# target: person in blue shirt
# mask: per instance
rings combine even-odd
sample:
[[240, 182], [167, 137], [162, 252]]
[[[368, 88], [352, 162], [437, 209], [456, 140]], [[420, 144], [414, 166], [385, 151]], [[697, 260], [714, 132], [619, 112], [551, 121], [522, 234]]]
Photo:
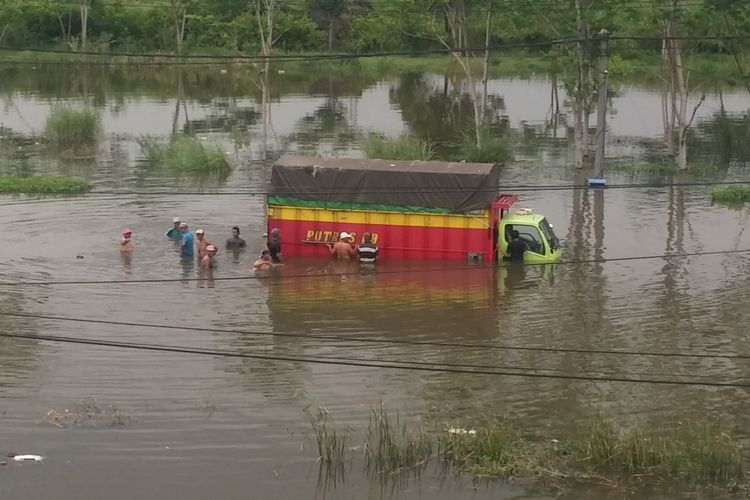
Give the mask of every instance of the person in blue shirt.
[[181, 257], [194, 257], [194, 238], [193, 233], [188, 230], [188, 225], [185, 223], [180, 223], [180, 230], [182, 237], [181, 251], [180, 253]]

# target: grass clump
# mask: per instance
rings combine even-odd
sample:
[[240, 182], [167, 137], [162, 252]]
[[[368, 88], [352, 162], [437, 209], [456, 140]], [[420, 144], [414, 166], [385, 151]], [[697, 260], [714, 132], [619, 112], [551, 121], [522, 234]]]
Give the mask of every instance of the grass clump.
[[54, 109], [46, 121], [45, 130], [45, 135], [48, 141], [56, 147], [65, 150], [78, 150], [95, 146], [101, 129], [100, 118], [97, 112], [91, 108], [74, 108], [62, 106]]
[[362, 147], [367, 157], [370, 158], [400, 160], [431, 160], [435, 154], [434, 148], [430, 141], [417, 138], [411, 136], [403, 135], [396, 138], [389, 138], [374, 134], [370, 134], [365, 141]]
[[231, 170], [231, 166], [222, 150], [218, 146], [206, 144], [196, 138], [185, 136], [179, 136], [174, 138], [166, 145], [160, 143], [152, 137], [143, 137], [137, 140], [149, 164], [164, 166], [178, 172], [219, 174], [220, 175], [228, 174]]
[[716, 202], [730, 204], [740, 204], [750, 202], [750, 186], [742, 185], [732, 185], [730, 186], [714, 188], [710, 194], [712, 202]]
[[460, 161], [486, 163], [497, 163], [508, 160], [512, 158], [511, 149], [507, 139], [493, 135], [488, 130], [484, 130], [479, 133], [480, 146], [477, 145], [477, 138], [475, 133], [466, 133], [462, 134], [456, 152], [452, 154], [450, 159], [454, 161]]
[[532, 445], [524, 437], [516, 420], [499, 417], [485, 421], [477, 430], [451, 426], [447, 431], [439, 434], [437, 439], [439, 460], [445, 465], [449, 465], [457, 470], [469, 472], [480, 477], [503, 477], [536, 475], [537, 459], [534, 455]]
[[[582, 432], [564, 440], [553, 439], [536, 433], [525, 433], [517, 420], [504, 417], [490, 417], [477, 422], [475, 428], [468, 427], [436, 425], [428, 432], [420, 427], [415, 429], [388, 413], [382, 404], [370, 412], [368, 425], [362, 446], [346, 448], [344, 438], [325, 426], [326, 419], [313, 419], [313, 428], [318, 445], [319, 461], [327, 467], [342, 467], [348, 452], [364, 449], [365, 471], [393, 479], [405, 471], [419, 472], [431, 462], [441, 467], [444, 472], [452, 471], [484, 478], [552, 478], [556, 480], [605, 482], [614, 485], [624, 481], [645, 484], [667, 480], [680, 481], [687, 485], [704, 484], [732, 486], [744, 477], [744, 453], [740, 444], [710, 422], [684, 423], [678, 421], [662, 426], [639, 425], [624, 431], [618, 430], [612, 422], [595, 412]], [[348, 437], [352, 429], [347, 427], [344, 433]]]
[[585, 437], [577, 447], [578, 462], [594, 472], [605, 474], [612, 477], [644, 476], [678, 478], [691, 482], [707, 483], [724, 482], [740, 479], [744, 476], [744, 456], [742, 447], [729, 436], [707, 422], [695, 423], [676, 422], [668, 426], [658, 426], [653, 428], [637, 427], [627, 431], [618, 431], [612, 423], [597, 413], [593, 418]]
[[421, 428], [412, 432], [405, 423], [401, 421], [397, 413], [394, 418], [387, 411], [383, 403], [370, 411], [369, 423], [364, 445], [365, 456], [367, 467], [370, 472], [384, 473], [397, 473], [404, 470], [417, 468], [425, 465], [432, 455], [432, 441]]
[[305, 408], [305, 412], [310, 420], [313, 430], [318, 452], [318, 461], [329, 466], [339, 467], [344, 465], [347, 440], [352, 430], [347, 424], [343, 430], [338, 430], [332, 420], [327, 410], [323, 408], [318, 408], [318, 412], [314, 413], [309, 408]]
[[25, 177], [10, 175], [0, 175], [0, 193], [11, 194], [76, 194], [88, 192], [91, 188], [91, 184], [84, 180], [72, 177], [59, 176], [33, 176]]

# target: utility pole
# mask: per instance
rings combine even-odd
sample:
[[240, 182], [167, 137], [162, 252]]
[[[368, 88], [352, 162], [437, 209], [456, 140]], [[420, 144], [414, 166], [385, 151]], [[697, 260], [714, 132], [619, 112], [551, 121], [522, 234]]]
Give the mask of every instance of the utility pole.
[[606, 117], [607, 96], [608, 64], [608, 51], [609, 33], [606, 29], [602, 29], [598, 34], [600, 45], [599, 63], [598, 88], [597, 127], [595, 141], [595, 159], [594, 166], [596, 178], [603, 178], [605, 147]]

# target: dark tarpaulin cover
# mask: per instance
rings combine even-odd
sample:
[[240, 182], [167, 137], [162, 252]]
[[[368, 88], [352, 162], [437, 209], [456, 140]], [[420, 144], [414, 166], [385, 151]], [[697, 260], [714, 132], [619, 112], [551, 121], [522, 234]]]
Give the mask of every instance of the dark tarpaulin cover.
[[365, 160], [284, 155], [272, 166], [271, 194], [321, 202], [329, 201], [443, 208], [456, 212], [465, 212], [487, 209], [498, 191], [499, 166], [487, 163], [473, 163], [425, 161]]

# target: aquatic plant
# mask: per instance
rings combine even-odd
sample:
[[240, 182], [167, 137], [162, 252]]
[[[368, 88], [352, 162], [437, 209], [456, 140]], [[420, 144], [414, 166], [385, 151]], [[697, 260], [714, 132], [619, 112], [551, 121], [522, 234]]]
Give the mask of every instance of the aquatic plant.
[[676, 420], [671, 425], [650, 427], [640, 426], [624, 431], [618, 431], [612, 423], [596, 412], [582, 441], [575, 444], [572, 456], [576, 458], [575, 463], [585, 467], [592, 471], [616, 477], [646, 475], [660, 477], [681, 478], [693, 482], [725, 482], [742, 478], [744, 474], [744, 454], [741, 446], [727, 434], [722, 432], [714, 425], [706, 421], [685, 423]]
[[717, 202], [731, 204], [738, 204], [750, 202], [750, 186], [744, 185], [732, 185], [730, 186], [720, 187], [712, 190], [710, 194], [712, 202]]
[[308, 416], [313, 430], [318, 452], [318, 461], [327, 466], [335, 468], [343, 467], [345, 460], [345, 456], [347, 440], [351, 432], [351, 428], [346, 424], [342, 430], [337, 429], [328, 412], [325, 408], [319, 407], [314, 414], [309, 407], [304, 410]]
[[362, 148], [368, 158], [380, 159], [403, 160], [421, 160], [425, 161], [433, 158], [435, 154], [434, 148], [430, 141], [417, 138], [412, 136], [404, 135], [394, 138], [390, 138], [375, 134], [369, 134], [362, 147]]
[[512, 158], [511, 147], [507, 138], [495, 135], [488, 130], [482, 130], [480, 133], [480, 142], [481, 146], [477, 146], [476, 136], [473, 132], [461, 134], [456, 152], [450, 155], [450, 159], [454, 161], [459, 161], [489, 163], [497, 163], [508, 160]]
[[370, 411], [368, 427], [364, 445], [365, 458], [368, 470], [372, 472], [383, 473], [394, 473], [409, 469], [417, 468], [427, 463], [432, 455], [432, 441], [421, 427], [413, 431], [409, 429], [406, 423], [401, 421], [398, 412], [393, 417], [386, 409], [385, 404], [381, 402], [379, 406]]
[[178, 136], [174, 138], [167, 144], [163, 144], [151, 137], [145, 136], [138, 139], [137, 141], [149, 164], [164, 166], [178, 172], [222, 174], [228, 174], [231, 170], [231, 165], [222, 151], [218, 146], [206, 144], [198, 139], [187, 136]]
[[[363, 449], [366, 472], [393, 477], [404, 471], [419, 471], [430, 462], [440, 465], [444, 470], [471, 474], [476, 477], [495, 478], [517, 478], [552, 477], [556, 480], [586, 481], [602, 479], [606, 482], [681, 480], [691, 484], [730, 484], [744, 477], [744, 453], [740, 443], [709, 422], [685, 422], [675, 421], [663, 426], [637, 425], [622, 431], [596, 410], [581, 431], [568, 439], [554, 439], [534, 433], [525, 433], [518, 420], [500, 416], [487, 417], [473, 422], [472, 426], [437, 424], [427, 433], [420, 425], [416, 429], [390, 414], [382, 404], [370, 411]], [[326, 427], [327, 413], [324, 420], [313, 419], [313, 426], [318, 444], [319, 460], [327, 466], [341, 467], [349, 450], [340, 438]], [[347, 437], [352, 430], [347, 428]]]
[[91, 189], [91, 184], [87, 181], [73, 177], [57, 176], [42, 176], [44, 175], [24, 177], [13, 175], [0, 175], [0, 193], [13, 194], [72, 194], [85, 193]]
[[75, 108], [63, 106], [53, 109], [46, 122], [45, 129], [46, 140], [58, 148], [65, 150], [80, 150], [81, 148], [92, 147], [96, 145], [101, 129], [99, 114], [93, 108]]

